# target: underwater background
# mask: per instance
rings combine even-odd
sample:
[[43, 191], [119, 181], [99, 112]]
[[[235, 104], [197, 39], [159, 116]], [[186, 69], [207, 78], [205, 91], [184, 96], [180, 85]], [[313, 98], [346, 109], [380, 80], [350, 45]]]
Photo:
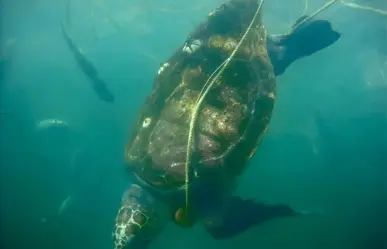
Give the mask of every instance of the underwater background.
[[[0, 175], [0, 238], [1, 248], [107, 249], [114, 248], [111, 235], [114, 220], [123, 191], [130, 183], [123, 165], [124, 147], [137, 112], [151, 88], [158, 68], [183, 42], [196, 25], [205, 20], [207, 13], [226, 1], [218, 0], [126, 0], [70, 0], [71, 4], [61, 0], [1, 0], [1, 59], [8, 62], [1, 78]], [[150, 247], [156, 249], [236, 248], [285, 249], [387, 249], [387, 4], [386, 0], [360, 1], [349, 2], [382, 10], [360, 9], [339, 1], [318, 15], [317, 19], [327, 19], [342, 36], [333, 46], [293, 63], [283, 75], [277, 78], [278, 92], [274, 113], [269, 129], [251, 164], [242, 177], [237, 191], [241, 196], [271, 203], [285, 203], [297, 209], [311, 211], [310, 216], [275, 220], [253, 228], [232, 239], [215, 242], [199, 224], [192, 229], [180, 229], [172, 223]], [[264, 6], [264, 21], [269, 34], [286, 33], [300, 15], [314, 13], [326, 0], [266, 0]], [[69, 34], [88, 59], [92, 62], [115, 96], [115, 103], [107, 103], [99, 100], [68, 49], [61, 32], [60, 21], [69, 18]], [[46, 123], [53, 119], [63, 121], [59, 124]]]

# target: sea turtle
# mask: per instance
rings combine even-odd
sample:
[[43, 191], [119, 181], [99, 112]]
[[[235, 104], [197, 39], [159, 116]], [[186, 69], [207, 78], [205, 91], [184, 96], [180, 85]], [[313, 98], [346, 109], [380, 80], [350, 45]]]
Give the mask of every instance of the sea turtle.
[[[239, 176], [253, 155], [267, 128], [271, 117], [276, 95], [275, 76], [280, 74], [296, 59], [313, 53], [334, 43], [340, 35], [332, 29], [327, 21], [304, 21], [304, 17], [299, 20], [294, 30], [287, 35], [272, 37], [267, 35], [261, 19], [262, 2], [257, 0], [232, 0], [209, 14], [208, 19], [189, 35], [186, 41], [159, 70], [154, 83], [153, 90], [140, 111], [125, 151], [125, 156], [127, 168], [133, 178], [133, 182], [124, 193], [115, 222], [113, 233], [115, 248], [145, 249], [170, 220], [183, 227], [190, 227], [200, 221], [214, 238], [230, 238], [252, 226], [274, 218], [292, 216], [299, 213], [286, 205], [268, 205], [251, 200], [245, 200], [233, 194]], [[199, 96], [203, 97], [201, 104], [197, 104]], [[310, 44], [312, 38], [320, 41]], [[194, 141], [188, 145], [187, 140]]]

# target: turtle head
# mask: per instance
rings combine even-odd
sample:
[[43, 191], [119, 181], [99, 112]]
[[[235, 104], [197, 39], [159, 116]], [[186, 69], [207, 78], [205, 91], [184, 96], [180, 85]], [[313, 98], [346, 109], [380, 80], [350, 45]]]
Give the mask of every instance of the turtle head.
[[163, 229], [167, 221], [168, 215], [167, 209], [162, 202], [156, 199], [147, 191], [138, 185], [132, 184], [130, 188], [124, 193], [118, 213], [116, 217], [113, 233], [113, 237], [115, 246], [114, 249], [146, 249], [153, 238], [155, 238]]

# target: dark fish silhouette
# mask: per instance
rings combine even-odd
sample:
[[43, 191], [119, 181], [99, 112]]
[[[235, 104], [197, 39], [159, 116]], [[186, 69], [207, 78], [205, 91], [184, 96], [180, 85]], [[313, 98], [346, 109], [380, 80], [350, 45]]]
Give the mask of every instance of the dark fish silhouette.
[[338, 41], [341, 36], [341, 34], [333, 30], [330, 22], [326, 20], [307, 20], [308, 16], [301, 16], [293, 26], [293, 30], [289, 34], [283, 35], [269, 35], [267, 39], [267, 49], [276, 75], [280, 75], [284, 73], [287, 67], [288, 67], [296, 60], [313, 54], [323, 49], [328, 47]]
[[101, 100], [108, 102], [114, 102], [115, 98], [108, 88], [105, 82], [99, 78], [98, 73], [96, 69], [93, 65], [79, 50], [74, 44], [68, 35], [62, 22], [61, 28], [62, 26], [62, 32], [67, 44], [75, 59], [78, 65], [86, 76], [87, 76], [92, 87], [97, 94]]
[[0, 86], [3, 86], [6, 76], [7, 73], [9, 69], [11, 62], [10, 60], [5, 58], [1, 58], [0, 61]]

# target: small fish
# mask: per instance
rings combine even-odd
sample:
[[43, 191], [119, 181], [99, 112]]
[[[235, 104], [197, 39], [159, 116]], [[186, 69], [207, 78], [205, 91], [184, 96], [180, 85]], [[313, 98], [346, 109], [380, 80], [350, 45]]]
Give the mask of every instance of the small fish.
[[10, 60], [5, 58], [1, 58], [0, 61], [0, 86], [3, 86], [3, 84], [5, 80], [7, 73], [9, 70], [11, 62]]
[[63, 215], [63, 213], [65, 213], [69, 208], [70, 207], [71, 207], [74, 202], [74, 197], [72, 195], [68, 195], [66, 199], [64, 199], [58, 209], [57, 214], [59, 216]]
[[43, 225], [47, 225], [49, 223], [60, 223], [60, 219], [62, 219], [62, 216], [67, 212], [69, 208], [74, 205], [75, 201], [75, 197], [71, 195], [68, 195], [61, 203], [58, 208], [56, 212], [48, 217], [43, 217], [40, 219], [40, 223]]
[[47, 130], [47, 129], [56, 127], [57, 128], [62, 128], [67, 129], [68, 127], [68, 123], [65, 121], [57, 119], [46, 119], [39, 121], [36, 125], [36, 131], [40, 131]]
[[92, 63], [86, 58], [74, 44], [68, 35], [66, 31], [63, 22], [61, 26], [62, 28], [62, 32], [65, 39], [68, 47], [72, 53], [78, 65], [81, 69], [83, 73], [87, 76], [92, 87], [99, 97], [103, 101], [111, 103], [115, 101], [115, 97], [114, 96], [107, 87], [107, 84], [103, 80], [99, 78], [98, 73], [96, 69]]

